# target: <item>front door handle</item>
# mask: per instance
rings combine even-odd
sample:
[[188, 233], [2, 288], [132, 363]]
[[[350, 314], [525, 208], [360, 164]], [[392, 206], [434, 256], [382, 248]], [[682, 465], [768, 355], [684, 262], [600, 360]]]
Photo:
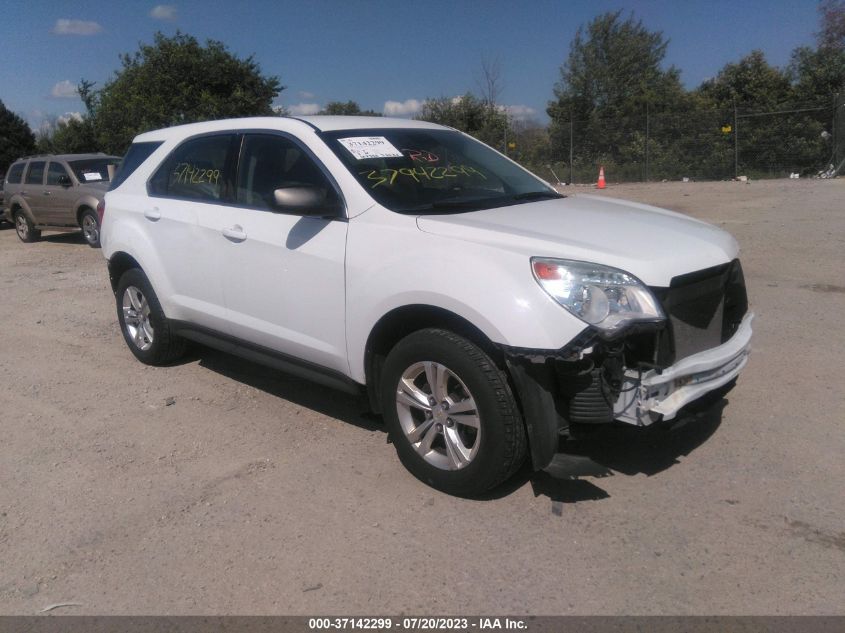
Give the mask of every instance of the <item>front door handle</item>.
[[157, 208], [151, 208], [153, 209], [148, 209], [144, 211], [144, 216], [148, 219], [152, 221], [158, 221], [161, 217], [161, 211]]
[[229, 228], [224, 228], [222, 231], [223, 236], [232, 241], [237, 242], [241, 242], [247, 239], [247, 235], [243, 229], [240, 225], [235, 225]]
[[43, 194], [45, 196], [50, 196], [51, 194], [51, 192], [49, 191], [44, 191]]

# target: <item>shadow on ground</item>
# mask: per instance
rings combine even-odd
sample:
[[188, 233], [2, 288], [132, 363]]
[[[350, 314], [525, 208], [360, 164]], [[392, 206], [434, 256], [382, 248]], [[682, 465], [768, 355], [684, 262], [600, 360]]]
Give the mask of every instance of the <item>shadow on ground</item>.
[[[508, 496], [529, 483], [535, 497], [546, 496], [555, 504], [604, 499], [611, 496], [594, 481], [619, 474], [631, 476], [638, 474], [655, 475], [680, 462], [679, 458], [689, 454], [705, 442], [715, 433], [722, 421], [722, 412], [727, 403], [726, 398], [716, 398], [707, 403], [683, 410], [675, 421], [639, 428], [624, 424], [602, 425], [590, 430], [577, 439], [562, 442], [561, 451], [546, 469], [534, 473], [529, 459], [512, 479], [477, 499], [492, 500]], [[181, 363], [199, 361], [200, 366], [279, 398], [370, 431], [386, 431], [381, 418], [371, 413], [366, 398], [349, 395], [222, 352], [200, 346], [192, 346]]]
[[53, 233], [46, 235], [42, 234], [41, 241], [44, 241], [52, 243], [69, 244], [81, 244], [88, 245], [80, 231], [72, 231], [70, 232]]
[[279, 398], [370, 431], [385, 430], [381, 418], [369, 412], [366, 399], [341, 392], [235, 356], [200, 346], [190, 346], [188, 355], [180, 362], [199, 361], [200, 366]]
[[679, 458], [689, 454], [704, 443], [716, 432], [722, 421], [722, 412], [727, 403], [726, 399], [720, 398], [715, 401], [682, 411], [676, 421], [640, 428], [624, 424], [601, 425], [577, 440], [562, 441], [561, 450], [546, 469], [534, 473], [527, 463], [510, 481], [481, 497], [485, 499], [496, 499], [509, 495], [529, 482], [535, 497], [546, 496], [553, 502], [552, 512], [559, 508], [553, 504], [602, 500], [611, 496], [594, 481], [617, 475], [633, 476], [637, 474], [654, 475], [679, 463]]

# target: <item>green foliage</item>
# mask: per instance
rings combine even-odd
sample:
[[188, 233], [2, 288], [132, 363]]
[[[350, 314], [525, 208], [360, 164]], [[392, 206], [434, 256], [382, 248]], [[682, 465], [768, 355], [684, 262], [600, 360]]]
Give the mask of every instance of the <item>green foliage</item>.
[[335, 101], [329, 103], [317, 114], [326, 115], [340, 115], [363, 116], [382, 116], [382, 114], [371, 110], [362, 110], [357, 102], [351, 100], [344, 103]]
[[6, 108], [2, 101], [0, 101], [0, 174], [4, 174], [10, 164], [22, 156], [32, 154], [35, 149], [35, 137], [27, 123], [20, 117]]
[[456, 128], [502, 151], [509, 122], [507, 114], [493, 104], [486, 102], [468, 93], [460, 97], [428, 99], [424, 102], [418, 119]]
[[36, 144], [38, 153], [70, 154], [75, 153], [92, 153], [100, 150], [90, 117], [83, 117], [79, 119], [73, 117], [65, 121], [57, 122], [53, 131], [39, 135]]
[[171, 38], [156, 33], [153, 45], [141, 45], [137, 53], [121, 55], [122, 68], [97, 92], [89, 81], [80, 84], [80, 94], [88, 109], [99, 147], [108, 153], [122, 154], [137, 134], [153, 129], [191, 122], [255, 115], [274, 115], [271, 103], [283, 88], [276, 77], [264, 77], [252, 56], [242, 59], [231, 54], [223, 43], [209, 39], [203, 47], [194, 37], [179, 32]]
[[628, 116], [641, 113], [646, 103], [671, 103], [680, 98], [683, 92], [677, 68], [671, 67], [665, 70], [661, 68], [668, 44], [661, 32], [651, 32], [632, 17], [620, 20], [621, 10], [600, 15], [584, 27], [579, 28], [571, 44], [568, 60], [560, 70], [560, 79], [553, 90], [557, 101], [550, 102], [548, 114], [554, 120], [585, 120], [593, 116]]
[[560, 78], [554, 88], [555, 100], [549, 102], [547, 112], [551, 120], [550, 129], [552, 152], [555, 158], [568, 158], [570, 122], [579, 122], [578, 161], [622, 161], [642, 143], [633, 137], [630, 131], [617, 124], [620, 119], [645, 119], [647, 107], [653, 111], [681, 109], [686, 98], [676, 68], [661, 68], [668, 42], [660, 32], [651, 32], [631, 16], [622, 21], [620, 11], [602, 14], [578, 30], [571, 44], [568, 59], [560, 70]]
[[699, 89], [704, 97], [716, 107], [731, 108], [735, 106], [742, 109], [775, 110], [791, 97], [791, 88], [788, 75], [779, 69], [768, 64], [762, 51], [755, 50], [736, 63], [730, 63], [723, 67], [715, 78], [704, 83]]
[[821, 29], [817, 36], [818, 45], [820, 49], [826, 49], [842, 51], [845, 49], [845, 0], [823, 0], [819, 5], [819, 11], [821, 19]]

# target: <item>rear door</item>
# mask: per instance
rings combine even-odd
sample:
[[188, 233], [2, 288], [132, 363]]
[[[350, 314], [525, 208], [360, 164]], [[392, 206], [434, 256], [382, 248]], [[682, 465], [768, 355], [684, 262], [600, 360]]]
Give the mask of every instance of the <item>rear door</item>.
[[46, 161], [30, 161], [25, 174], [21, 195], [33, 216], [36, 224], [48, 224], [49, 212], [49, 206], [46, 201], [47, 196], [45, 190], [44, 181]]
[[224, 333], [229, 333], [220, 277], [220, 251], [226, 246], [217, 226], [209, 227], [209, 217], [216, 217], [219, 209], [231, 199], [234, 177], [234, 165], [238, 136], [230, 133], [218, 133], [188, 139], [176, 148], [153, 175], [148, 184], [149, 194], [143, 220], [160, 260], [157, 269], [163, 277], [159, 282], [167, 286], [162, 290], [171, 306], [169, 318], [188, 321]]

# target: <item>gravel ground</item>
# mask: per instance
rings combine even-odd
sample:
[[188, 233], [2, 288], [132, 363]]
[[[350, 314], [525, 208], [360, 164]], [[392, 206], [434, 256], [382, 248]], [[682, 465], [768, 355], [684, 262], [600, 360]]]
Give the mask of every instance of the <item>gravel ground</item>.
[[592, 462], [567, 461], [589, 475], [576, 478], [526, 472], [482, 501], [451, 498], [423, 486], [401, 467], [378, 420], [366, 414], [363, 402], [209, 350], [197, 349], [187, 361], [169, 368], [148, 368], [135, 361], [120, 336], [102, 255], [73, 234], [47, 234], [39, 244], [22, 244], [7, 224], [0, 235], [0, 438], [0, 614], [31, 614], [58, 602], [79, 603], [53, 613], [97, 614], [843, 614], [845, 543], [843, 352], [845, 348], [845, 180], [732, 183], [672, 183], [611, 186], [602, 194], [652, 203], [708, 220], [729, 229], [740, 240], [752, 308], [757, 313], [753, 356], [733, 393], [674, 432], [612, 432], [579, 447]]

